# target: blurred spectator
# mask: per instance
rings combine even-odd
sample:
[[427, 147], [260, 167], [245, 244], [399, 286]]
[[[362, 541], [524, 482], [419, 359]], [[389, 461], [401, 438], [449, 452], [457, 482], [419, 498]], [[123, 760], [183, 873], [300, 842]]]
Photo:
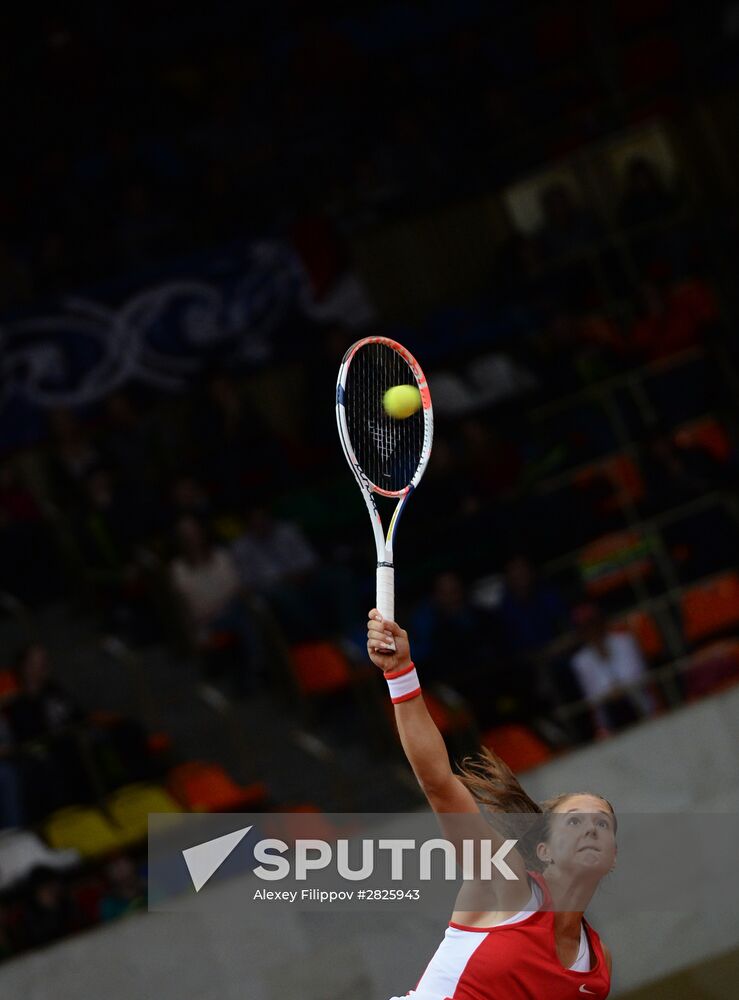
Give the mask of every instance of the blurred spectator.
[[109, 470], [98, 466], [88, 473], [84, 482], [84, 501], [70, 514], [70, 520], [81, 555], [87, 569], [110, 575], [112, 580], [116, 580], [129, 561], [133, 550], [134, 542], [144, 539], [148, 527], [145, 511], [134, 494], [120, 487]]
[[420, 501], [428, 515], [430, 524], [446, 517], [455, 517], [471, 510], [479, 510], [479, 501], [472, 493], [462, 471], [460, 449], [451, 443], [450, 438], [437, 434], [435, 438], [431, 458], [426, 476], [433, 484]]
[[144, 642], [157, 635], [157, 626], [146, 603], [146, 588], [149, 565], [148, 544], [153, 540], [165, 517], [158, 502], [158, 492], [152, 491], [149, 504], [144, 493], [125, 486], [108, 468], [96, 467], [85, 478], [83, 500], [69, 513], [68, 522], [76, 544], [86, 583], [94, 589], [94, 599], [106, 630], [131, 640]]
[[537, 580], [534, 570], [528, 558], [520, 553], [510, 559], [505, 568], [505, 580], [502, 600], [498, 609], [509, 648], [514, 655], [524, 655], [552, 641], [566, 625], [568, 618], [568, 608], [558, 591], [554, 588]]
[[520, 308], [521, 302], [527, 302], [534, 307], [542, 307], [549, 303], [550, 295], [550, 281], [541, 274], [542, 260], [542, 249], [538, 240], [519, 232], [514, 232], [502, 245], [496, 259], [494, 271], [491, 277], [493, 292], [497, 302]]
[[33, 643], [20, 652], [16, 666], [18, 689], [5, 708], [8, 733], [13, 742], [6, 752], [17, 767], [29, 813], [35, 818], [64, 803], [87, 798], [94, 792], [92, 773], [95, 769], [95, 781], [102, 781], [111, 789], [131, 780], [140, 780], [151, 776], [151, 766], [145, 732], [140, 724], [124, 717], [113, 716], [100, 720], [84, 713], [52, 675], [47, 648], [39, 643]]
[[471, 486], [472, 492], [483, 501], [491, 500], [511, 495], [518, 486], [522, 469], [521, 455], [513, 441], [503, 435], [498, 427], [477, 418], [468, 418], [461, 425], [461, 437], [463, 444], [462, 458], [465, 479]]
[[49, 421], [52, 439], [50, 462], [53, 497], [64, 510], [73, 509], [79, 501], [82, 494], [82, 485], [86, 476], [100, 461], [100, 456], [86, 429], [75, 415], [67, 409], [59, 408], [50, 412]]
[[46, 945], [81, 928], [83, 921], [62, 876], [52, 868], [38, 867], [31, 874], [28, 885], [29, 900], [25, 908], [22, 935], [26, 946], [35, 947]]
[[484, 503], [463, 468], [461, 448], [446, 437], [437, 435], [425, 481], [429, 485], [414, 498], [414, 516], [404, 522], [404, 537], [408, 546], [423, 551], [431, 534], [435, 539], [435, 552], [438, 558], [433, 567], [440, 570], [445, 562], [465, 573], [477, 569], [482, 561], [493, 564], [501, 559], [501, 539], [497, 530], [499, 511], [490, 502]]
[[89, 777], [74, 728], [83, 718], [81, 711], [64, 689], [52, 676], [47, 648], [39, 643], [31, 643], [18, 654], [15, 667], [18, 690], [5, 707], [4, 712], [13, 745], [13, 758], [21, 777], [25, 812], [28, 820], [36, 820], [60, 805], [89, 797], [90, 791]]
[[467, 515], [476, 513], [481, 507], [479, 498], [474, 494], [461, 470], [461, 458], [458, 447], [453, 446], [449, 438], [436, 434], [431, 457], [425, 479], [430, 485], [413, 500], [416, 505], [415, 518], [409, 519], [405, 530], [410, 533], [406, 536], [416, 538], [419, 545], [431, 530], [447, 534], [447, 519], [452, 519], [455, 531]]
[[568, 391], [576, 390], [585, 382], [594, 382], [613, 374], [622, 361], [626, 346], [623, 336], [617, 325], [610, 318], [599, 312], [588, 310], [578, 312], [564, 310], [555, 314], [539, 336], [532, 338], [536, 352], [531, 359], [531, 364], [542, 382], [547, 395], [555, 398]]
[[578, 312], [570, 311], [557, 312], [543, 335], [538, 340], [541, 376], [549, 390], [555, 394], [561, 394], [565, 391], [578, 388], [582, 382], [591, 382], [610, 376], [623, 365], [627, 345], [622, 331], [612, 318], [596, 310], [583, 310]]
[[0, 590], [5, 590], [24, 601], [32, 604], [57, 592], [59, 584], [59, 571], [57, 550], [51, 531], [33, 494], [24, 482], [18, 463], [9, 458], [0, 467]]
[[312, 574], [318, 564], [317, 555], [297, 524], [275, 519], [265, 508], [253, 508], [247, 519], [247, 528], [243, 535], [234, 542], [232, 550], [241, 581], [246, 587], [266, 594], [280, 586], [303, 581]]
[[697, 444], [680, 446], [675, 442], [675, 432], [656, 424], [650, 431], [645, 443], [645, 452], [642, 466], [646, 489], [644, 507], [650, 511], [660, 511], [727, 485], [728, 477], [726, 467], [719, 462], [708, 449], [701, 447]]
[[584, 699], [591, 702], [596, 736], [605, 736], [640, 718], [654, 714], [656, 705], [646, 683], [629, 689], [629, 685], [648, 680], [647, 666], [637, 640], [628, 632], [610, 631], [599, 608], [591, 603], [577, 606], [573, 613], [573, 622], [579, 631], [583, 647], [572, 657], [572, 665]]
[[332, 398], [336, 390], [336, 365], [356, 337], [353, 333], [339, 325], [332, 325], [315, 330], [315, 348], [310, 351], [301, 364], [301, 392], [300, 409], [296, 419], [296, 429], [300, 439], [300, 445], [294, 458], [295, 464], [330, 460], [335, 455], [336, 421], [333, 407], [325, 406], [325, 399]]
[[628, 348], [646, 361], [653, 361], [698, 345], [707, 331], [719, 321], [718, 303], [711, 287], [700, 279], [691, 279], [677, 284], [669, 285], [664, 280], [645, 282], [642, 287], [642, 301], [640, 313], [629, 332]]
[[637, 155], [630, 159], [626, 165], [621, 210], [622, 221], [628, 226], [635, 226], [665, 217], [674, 212], [679, 203], [677, 196], [667, 185], [659, 168], [647, 157]]
[[21, 787], [21, 780], [16, 763], [12, 758], [12, 741], [10, 729], [6, 718], [0, 714], [0, 829], [12, 827], [21, 827], [24, 823], [24, 814]]
[[456, 678], [448, 677], [448, 665], [454, 658], [459, 662], [459, 674], [474, 674], [476, 667], [483, 663], [489, 665], [491, 661], [491, 629], [482, 612], [469, 603], [462, 580], [453, 570], [438, 574], [435, 578], [430, 596], [419, 604], [412, 619], [413, 626], [414, 656], [424, 667], [424, 672], [431, 679], [446, 680], [453, 684]]
[[[473, 704], [481, 725], [492, 725], [497, 718], [496, 705], [510, 692], [507, 682], [505, 665], [495, 642], [495, 628], [490, 616], [470, 603], [460, 576], [451, 570], [435, 576], [430, 597], [420, 602], [412, 618], [412, 628], [414, 657], [422, 668], [424, 677], [445, 683], [459, 691]], [[455, 670], [450, 674], [449, 663], [457, 663]]]
[[332, 631], [350, 631], [355, 623], [357, 611], [352, 596], [352, 584], [341, 567], [320, 564], [316, 552], [298, 525], [289, 521], [275, 519], [265, 508], [254, 508], [247, 518], [246, 531], [232, 544], [232, 552], [241, 583], [249, 590], [262, 596], [272, 605], [289, 636], [294, 639], [316, 638]]
[[739, 525], [734, 514], [726, 504], [720, 502], [694, 511], [672, 521], [663, 528], [662, 535], [665, 546], [671, 556], [678, 579], [682, 582], [693, 580], [721, 570], [733, 568], [735, 564], [733, 553], [739, 550]]
[[203, 522], [207, 522], [213, 516], [213, 506], [208, 492], [202, 483], [194, 476], [186, 472], [177, 476], [171, 483], [169, 493], [169, 499], [175, 522], [183, 516], [190, 515]]
[[100, 901], [100, 919], [107, 921], [142, 910], [146, 907], [146, 894], [145, 883], [132, 859], [126, 855], [121, 855], [109, 861], [105, 869], [107, 888]]
[[193, 516], [184, 516], [177, 522], [176, 533], [180, 554], [172, 561], [170, 571], [173, 586], [183, 600], [186, 614], [185, 628], [189, 629], [191, 641], [197, 646], [207, 649], [223, 632], [237, 636], [242, 659], [241, 668], [235, 675], [234, 680], [242, 693], [247, 693], [253, 682], [253, 675], [261, 666], [262, 651], [258, 630], [244, 601], [236, 564], [228, 550], [212, 545], [202, 524]]
[[216, 372], [208, 376], [205, 397], [192, 413], [193, 435], [200, 470], [205, 481], [213, 487], [219, 507], [231, 512], [242, 508], [246, 490], [269, 484], [271, 488], [280, 481], [277, 445], [261, 417], [250, 403], [243, 389], [227, 374]]
[[550, 258], [564, 257], [581, 251], [598, 238], [600, 230], [592, 216], [582, 207], [576, 204], [570, 189], [566, 184], [558, 182], [550, 185], [543, 190], [540, 197], [540, 202], [544, 220], [538, 236], [543, 253]]
[[126, 490], [134, 491], [137, 499], [146, 500], [150, 503], [156, 499], [156, 491], [159, 481], [160, 467], [155, 428], [142, 409], [126, 392], [120, 390], [111, 394], [105, 401], [105, 414], [106, 420], [103, 450], [106, 460], [112, 467]]
[[[560, 661], [561, 652], [560, 645], [556, 642], [566, 630], [569, 608], [557, 589], [538, 580], [530, 560], [524, 554], [516, 554], [506, 564], [502, 599], [498, 607], [504, 645], [515, 671], [516, 689], [519, 701], [530, 716], [548, 714], [550, 726], [552, 708], [574, 700], [575, 690], [567, 666]], [[572, 726], [567, 738], [579, 740], [581, 733]], [[557, 732], [556, 739], [561, 739], [565, 735]]]
[[47, 648], [40, 643], [32, 643], [22, 650], [16, 661], [18, 692], [6, 707], [5, 711], [13, 738], [17, 744], [44, 739], [61, 732], [81, 718], [80, 710], [58, 682], [52, 677]]

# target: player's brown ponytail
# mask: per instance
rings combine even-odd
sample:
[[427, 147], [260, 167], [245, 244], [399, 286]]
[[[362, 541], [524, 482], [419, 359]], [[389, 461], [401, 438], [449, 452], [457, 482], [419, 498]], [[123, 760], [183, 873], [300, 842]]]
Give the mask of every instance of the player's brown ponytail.
[[465, 758], [459, 770], [459, 777], [478, 803], [496, 812], [516, 814], [521, 813], [543, 813], [542, 807], [529, 797], [508, 765], [497, 755], [485, 746], [476, 758]]
[[[574, 792], [562, 793], [539, 804], [526, 793], [510, 767], [496, 754], [485, 746], [475, 758], [465, 758], [459, 768], [459, 779], [483, 808], [492, 813], [500, 815], [500, 821], [492, 822], [494, 826], [519, 840], [518, 846], [530, 868], [541, 869], [541, 864], [536, 855], [536, 845], [549, 839], [549, 816], [567, 799], [577, 795], [589, 795], [602, 800], [614, 817], [614, 831], [617, 823], [613, 807], [609, 801], [596, 793], [586, 792]], [[530, 814], [541, 818], [528, 821], [523, 814]]]

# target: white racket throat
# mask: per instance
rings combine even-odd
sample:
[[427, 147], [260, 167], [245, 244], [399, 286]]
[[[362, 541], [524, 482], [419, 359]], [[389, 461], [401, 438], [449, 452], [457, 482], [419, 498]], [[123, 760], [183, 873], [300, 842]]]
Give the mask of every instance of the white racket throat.
[[[430, 458], [433, 435], [433, 413], [427, 381], [418, 363], [408, 350], [395, 341], [384, 337], [367, 337], [351, 346], [344, 356], [337, 379], [336, 406], [337, 427], [344, 454], [362, 493], [371, 521], [376, 550], [376, 606], [384, 619], [394, 621], [394, 542], [400, 516], [408, 499], [420, 481]], [[404, 384], [417, 386], [421, 404], [418, 411], [404, 419], [395, 419], [384, 411], [384, 396], [388, 389]], [[398, 499], [386, 534], [374, 495]]]

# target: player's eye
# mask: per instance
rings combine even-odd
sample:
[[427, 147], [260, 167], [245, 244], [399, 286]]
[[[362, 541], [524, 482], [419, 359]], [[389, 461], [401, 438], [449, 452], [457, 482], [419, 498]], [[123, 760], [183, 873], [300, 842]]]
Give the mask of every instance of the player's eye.
[[578, 825], [580, 822], [580, 817], [576, 816], [571, 816], [568, 820], [568, 824], [571, 825]]

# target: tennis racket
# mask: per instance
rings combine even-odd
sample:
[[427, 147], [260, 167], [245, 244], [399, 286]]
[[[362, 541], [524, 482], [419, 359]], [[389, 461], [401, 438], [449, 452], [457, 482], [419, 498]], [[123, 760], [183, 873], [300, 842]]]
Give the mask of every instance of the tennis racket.
[[[347, 350], [339, 370], [336, 395], [336, 413], [339, 436], [344, 453], [362, 493], [370, 516], [377, 554], [376, 606], [385, 619], [394, 620], [394, 545], [399, 520], [408, 500], [422, 478], [430, 457], [433, 434], [433, 416], [430, 392], [423, 372], [412, 354], [400, 344], [388, 338], [377, 336], [359, 340]], [[383, 403], [386, 390], [399, 385], [413, 385], [420, 391], [421, 407], [403, 420], [387, 415]], [[398, 499], [385, 534], [375, 495]]]

